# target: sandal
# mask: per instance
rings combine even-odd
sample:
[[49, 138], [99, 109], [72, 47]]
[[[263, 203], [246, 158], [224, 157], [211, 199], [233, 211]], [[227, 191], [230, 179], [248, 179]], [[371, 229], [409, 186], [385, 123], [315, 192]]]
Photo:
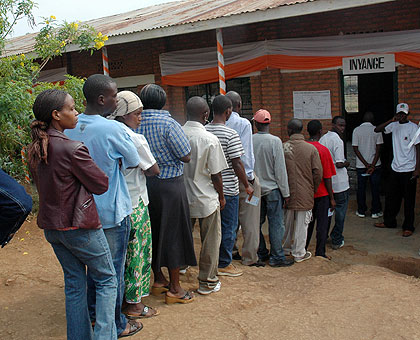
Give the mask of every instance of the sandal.
[[[160, 313], [158, 310], [148, 306], [144, 305], [143, 309], [142, 311], [138, 313], [134, 312], [123, 312], [126, 316], [130, 320], [142, 318], [148, 318], [159, 315]], [[155, 313], [151, 314], [148, 315], [149, 311], [153, 311], [154, 309]]]
[[129, 332], [126, 334], [122, 334], [126, 331], [125, 330], [117, 337], [119, 338], [131, 336], [137, 333], [143, 328], [143, 324], [134, 320], [129, 320], [127, 323], [128, 326], [129, 324]]
[[152, 295], [156, 296], [160, 296], [168, 291], [169, 291], [169, 285], [164, 286], [158, 287], [152, 286], [151, 293]]
[[165, 303], [168, 304], [181, 303], [186, 304], [184, 303], [189, 303], [195, 300], [195, 298], [192, 292], [188, 291], [186, 291], [184, 295], [185, 296], [179, 297], [168, 296], [166, 292], [165, 299]]

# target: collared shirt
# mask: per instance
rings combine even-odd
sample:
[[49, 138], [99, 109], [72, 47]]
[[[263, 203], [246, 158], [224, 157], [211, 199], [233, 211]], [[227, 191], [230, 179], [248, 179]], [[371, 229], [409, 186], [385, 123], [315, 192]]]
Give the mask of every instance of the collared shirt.
[[255, 158], [255, 172], [259, 179], [261, 187], [261, 195], [264, 196], [269, 194], [274, 189], [280, 189], [282, 195], [285, 199], [290, 196], [289, 190], [288, 179], [283, 149], [283, 144], [280, 138], [269, 133], [260, 131], [253, 135], [253, 146]]
[[415, 140], [414, 144], [411, 148], [407, 147], [414, 137], [418, 128], [417, 125], [410, 121], [402, 124], [398, 122], [393, 122], [389, 124], [385, 127], [385, 134], [392, 133], [393, 159], [391, 165], [392, 169], [397, 172], [407, 172], [414, 171], [416, 166], [416, 149], [414, 145], [420, 144], [420, 136]]
[[211, 123], [205, 126], [206, 130], [217, 136], [222, 146], [223, 150], [228, 166], [228, 168], [222, 171], [223, 186], [223, 190], [224, 194], [230, 196], [234, 196], [239, 195], [239, 182], [238, 178], [235, 173], [232, 166], [232, 159], [239, 158], [244, 154], [240, 138], [236, 131], [232, 129], [227, 127], [223, 124], [217, 124]]
[[[361, 125], [354, 129], [352, 137], [352, 146], [357, 146], [359, 151], [367, 163], [371, 164], [373, 162], [376, 152], [376, 145], [383, 144], [383, 140], [382, 133], [378, 133], [374, 132], [375, 126], [368, 122], [366, 122], [361, 124]], [[365, 168], [365, 166], [360, 159], [356, 155], [356, 168]], [[376, 166], [382, 165], [381, 164], [380, 158], [375, 165]]]
[[216, 210], [219, 205], [218, 194], [214, 187], [210, 176], [219, 173], [228, 167], [219, 139], [213, 134], [207, 131], [201, 123], [193, 121], [187, 121], [182, 128], [186, 135], [191, 146], [191, 161], [184, 165], [184, 176], [191, 218], [204, 218], [211, 215]]
[[226, 122], [226, 126], [236, 131], [240, 137], [244, 153], [241, 157], [242, 162], [243, 162], [246, 174], [249, 180], [254, 180], [253, 170], [254, 172], [255, 161], [253, 148], [252, 133], [252, 129], [251, 124], [246, 118], [242, 118], [237, 112], [232, 112], [231, 116]]
[[136, 133], [129, 128], [125, 124], [121, 123], [129, 135], [135, 146], [140, 157], [140, 162], [138, 167], [126, 169], [123, 171], [130, 195], [133, 209], [137, 208], [139, 204], [139, 198], [142, 199], [144, 206], [148, 206], [149, 202], [146, 184], [146, 177], [143, 171], [148, 169], [154, 165], [156, 161], [151, 152], [147, 141], [143, 135]]
[[336, 175], [332, 177], [332, 188], [334, 193], [338, 193], [346, 191], [349, 187], [349, 180], [346, 167], [338, 168], [336, 167], [336, 163], [342, 162], [346, 161], [344, 153], [344, 144], [342, 140], [337, 133], [332, 131], [328, 131], [327, 133], [320, 138], [319, 143], [320, 143], [329, 149], [336, 169]]
[[191, 148], [187, 139], [179, 123], [172, 118], [168, 111], [162, 110], [155, 110], [150, 109], [142, 111], [142, 119], [139, 128], [135, 132], [142, 134], [148, 142], [153, 155], [157, 162], [160, 169], [160, 174], [156, 177], [164, 179], [177, 177], [183, 175], [183, 162], [179, 159], [190, 153]]
[[65, 130], [65, 134], [71, 139], [83, 142], [87, 147], [92, 158], [95, 162], [109, 178], [109, 188], [103, 195], [94, 195], [94, 197], [98, 212], [103, 228], [111, 228], [119, 225], [124, 218], [132, 213], [132, 205], [127, 185], [120, 168], [121, 161], [121, 170], [131, 167], [136, 167], [140, 161], [136, 148], [120, 122], [105, 119], [99, 115], [88, 115], [82, 114], [78, 116], [78, 122], [76, 128]]

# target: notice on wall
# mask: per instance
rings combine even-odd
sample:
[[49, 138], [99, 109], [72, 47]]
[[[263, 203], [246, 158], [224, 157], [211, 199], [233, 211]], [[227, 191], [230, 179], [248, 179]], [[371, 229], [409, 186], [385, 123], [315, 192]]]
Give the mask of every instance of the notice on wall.
[[294, 117], [300, 119], [331, 119], [331, 99], [330, 90], [326, 90], [324, 91], [293, 91], [293, 99]]
[[395, 72], [395, 54], [385, 54], [383, 55], [373, 54], [370, 55], [358, 56], [355, 57], [343, 58], [343, 75], [367, 74], [370, 73]]

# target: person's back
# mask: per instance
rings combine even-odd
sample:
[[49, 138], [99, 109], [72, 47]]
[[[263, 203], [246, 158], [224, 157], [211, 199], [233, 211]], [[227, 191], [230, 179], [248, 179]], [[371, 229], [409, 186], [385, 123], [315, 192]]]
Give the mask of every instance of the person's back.
[[[370, 122], [365, 122], [360, 125], [354, 129], [352, 137], [352, 146], [357, 146], [360, 153], [367, 163], [371, 164], [374, 159], [376, 150], [376, 146], [379, 144], [383, 144], [382, 134], [374, 132], [375, 126]], [[356, 156], [356, 168], [365, 168], [365, 166], [360, 159]], [[374, 166], [381, 166], [381, 161], [379, 158]]]

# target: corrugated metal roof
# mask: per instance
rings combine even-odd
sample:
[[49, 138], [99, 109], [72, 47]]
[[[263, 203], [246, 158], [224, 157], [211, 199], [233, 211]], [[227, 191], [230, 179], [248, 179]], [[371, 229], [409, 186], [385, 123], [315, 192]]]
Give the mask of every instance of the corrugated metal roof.
[[[85, 22], [104, 34], [110, 37], [146, 31], [209, 20], [259, 11], [263, 11], [283, 6], [317, 1], [315, 0], [205, 0], [186, 0], [161, 4], [110, 16], [91, 20]], [[37, 33], [33, 33], [11, 39], [6, 42], [6, 54], [11, 55], [21, 53], [28, 53], [32, 51], [35, 43], [35, 37]]]

